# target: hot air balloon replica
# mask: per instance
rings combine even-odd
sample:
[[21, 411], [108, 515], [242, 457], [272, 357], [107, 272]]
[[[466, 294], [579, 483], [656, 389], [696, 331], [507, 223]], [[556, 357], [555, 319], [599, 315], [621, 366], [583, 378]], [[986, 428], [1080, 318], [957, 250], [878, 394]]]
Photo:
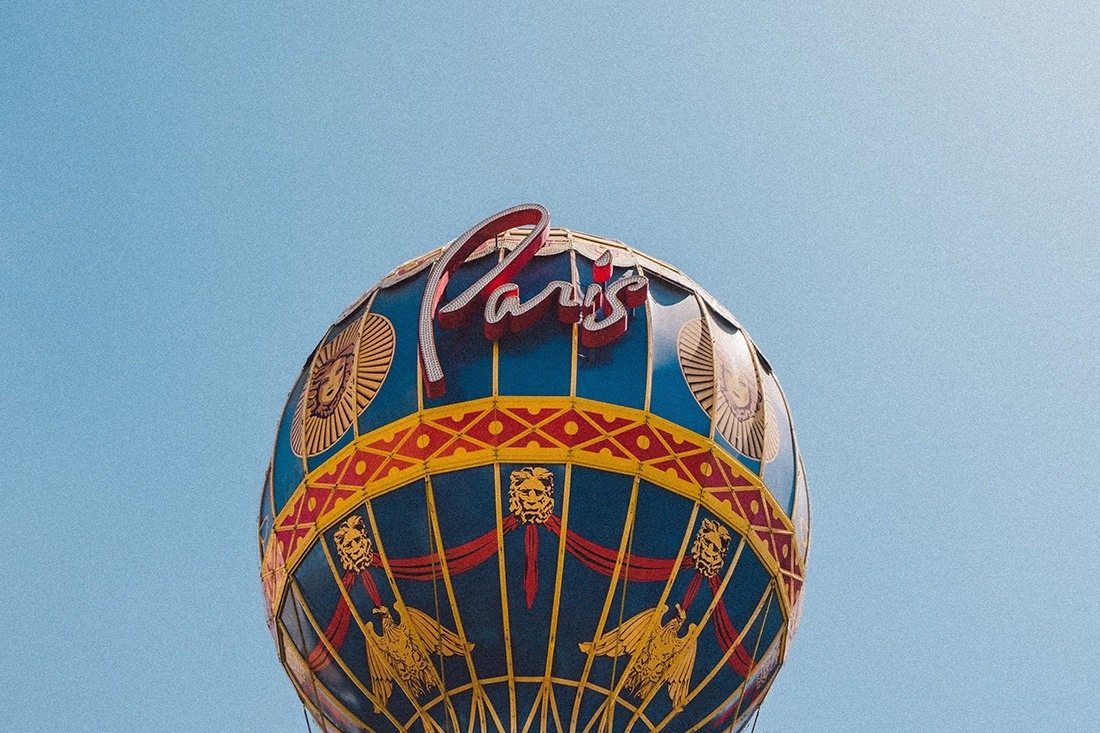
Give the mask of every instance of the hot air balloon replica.
[[258, 516], [262, 587], [277, 654], [303, 703], [322, 732], [507, 733], [742, 730], [765, 696], [786, 656], [798, 623], [810, 533], [807, 486], [786, 400], [771, 368], [734, 316], [681, 272], [620, 242], [551, 227], [545, 207], [525, 204], [492, 216], [447, 245], [397, 268], [346, 310], [307, 359], [279, 422]]

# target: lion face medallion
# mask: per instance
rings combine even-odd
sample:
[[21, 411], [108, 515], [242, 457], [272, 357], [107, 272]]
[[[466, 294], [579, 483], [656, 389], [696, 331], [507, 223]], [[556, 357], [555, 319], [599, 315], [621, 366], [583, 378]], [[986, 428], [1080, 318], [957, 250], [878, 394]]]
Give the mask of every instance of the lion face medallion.
[[714, 577], [720, 572], [731, 541], [731, 536], [728, 529], [711, 519], [703, 519], [700, 528], [697, 533], [691, 551], [694, 568], [705, 577]]
[[327, 450], [346, 434], [358, 415], [371, 403], [384, 381], [391, 365], [395, 347], [395, 333], [391, 323], [384, 316], [368, 313], [350, 324], [317, 351], [310, 368], [308, 380], [295, 409], [290, 435], [292, 452], [300, 456], [312, 456]]
[[509, 511], [524, 524], [542, 524], [552, 514], [554, 507], [553, 493], [554, 489], [554, 476], [549, 470], [539, 467], [529, 467], [511, 472], [509, 492]]
[[336, 412], [341, 398], [345, 393], [355, 367], [355, 355], [354, 344], [347, 344], [344, 350], [323, 363], [316, 366], [313, 373], [309, 395], [308, 408], [311, 414], [318, 418], [328, 418]]
[[360, 573], [367, 569], [372, 563], [372, 543], [367, 533], [363, 518], [357, 515], [353, 515], [346, 520], [335, 533], [334, 537], [340, 561], [346, 572]]

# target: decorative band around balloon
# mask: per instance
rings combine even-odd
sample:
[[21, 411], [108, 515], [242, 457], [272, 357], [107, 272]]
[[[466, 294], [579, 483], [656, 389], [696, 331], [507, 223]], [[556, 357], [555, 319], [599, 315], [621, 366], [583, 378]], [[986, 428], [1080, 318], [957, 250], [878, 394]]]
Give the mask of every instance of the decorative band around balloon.
[[285, 595], [287, 574], [294, 571], [318, 536], [364, 502], [432, 474], [498, 463], [572, 464], [635, 476], [698, 503], [745, 538], [784, 592], [777, 594], [784, 617], [789, 618], [802, 588], [805, 562], [793, 539], [793, 524], [758, 478], [712, 440], [647, 412], [574, 397], [509, 397], [499, 396], [424, 410], [356, 439], [307, 476], [276, 517], [263, 555], [261, 574], [269, 612], [277, 612]]

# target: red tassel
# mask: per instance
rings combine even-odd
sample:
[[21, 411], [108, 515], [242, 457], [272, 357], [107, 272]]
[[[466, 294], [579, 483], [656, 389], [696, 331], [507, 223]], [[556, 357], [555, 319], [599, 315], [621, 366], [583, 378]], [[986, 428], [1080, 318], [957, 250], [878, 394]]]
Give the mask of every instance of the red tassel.
[[369, 569], [364, 569], [360, 575], [365, 589], [370, 597], [375, 608], [381, 607], [382, 603], [379, 591]]
[[700, 573], [696, 571], [691, 580], [687, 589], [686, 589], [684, 598], [681, 604], [683, 610], [687, 612], [694, 600], [700, 588], [702, 577]]
[[524, 584], [527, 608], [531, 609], [538, 589], [538, 571], [537, 567], [538, 549], [538, 527], [533, 524], [526, 525], [525, 539], [526, 569]]
[[[717, 640], [721, 649], [725, 652], [735, 643], [739, 632], [732, 623], [725, 606], [724, 599], [719, 599], [714, 614], [714, 629]], [[755, 660], [742, 643], [737, 646], [727, 661], [729, 665], [737, 674], [743, 677], [747, 677], [755, 664]], [[717, 577], [713, 577], [708, 580], [708, 584], [712, 592], [716, 594], [720, 583]]]
[[[653, 582], [666, 581], [677, 566], [681, 569], [687, 569], [693, 564], [689, 555], [679, 559], [652, 558], [628, 554], [623, 559], [621, 574], [623, 578], [632, 581]], [[618, 551], [603, 547], [570, 530], [566, 530], [566, 550], [583, 564], [593, 570], [605, 576], [612, 576], [618, 558]], [[556, 536], [562, 536], [560, 519], [552, 514], [545, 522], [546, 528]]]
[[[497, 529], [492, 529], [480, 537], [459, 546], [445, 550], [448, 569], [452, 576], [471, 570], [495, 555], [498, 551]], [[395, 578], [422, 581], [434, 580], [442, 569], [438, 552], [430, 555], [407, 558], [390, 558], [389, 563]], [[513, 515], [503, 518], [502, 532], [506, 534], [518, 526], [518, 521]], [[373, 565], [381, 567], [380, 557]]]
[[[346, 600], [341, 596], [333, 616], [323, 634], [330, 642], [335, 650], [339, 650], [344, 642], [348, 630], [351, 615]], [[331, 660], [331, 656], [323, 642], [319, 642], [309, 655], [308, 662], [312, 670], [317, 672], [327, 667]], [[344, 586], [350, 590], [355, 578], [353, 573], [346, 573], [342, 579]]]

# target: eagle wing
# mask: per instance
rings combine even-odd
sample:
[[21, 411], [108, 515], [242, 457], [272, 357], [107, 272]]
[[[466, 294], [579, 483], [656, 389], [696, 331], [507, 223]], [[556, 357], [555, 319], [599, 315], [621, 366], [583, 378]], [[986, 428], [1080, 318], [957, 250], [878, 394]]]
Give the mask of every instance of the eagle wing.
[[659, 626], [661, 619], [667, 610], [667, 605], [663, 605], [640, 612], [626, 621], [618, 627], [605, 633], [593, 642], [586, 642], [578, 644], [582, 653], [615, 657], [625, 654], [631, 654], [645, 642], [655, 625]]
[[366, 647], [368, 667], [371, 680], [372, 691], [377, 701], [374, 712], [380, 712], [380, 708], [386, 706], [387, 702], [392, 690], [393, 674], [380, 642], [381, 637], [374, 631], [373, 625], [368, 625], [366, 631]]
[[690, 624], [687, 635], [683, 638], [680, 647], [670, 666], [668, 681], [668, 693], [674, 708], [679, 709], [686, 703], [690, 687], [690, 682], [696, 654], [696, 624]]
[[470, 643], [463, 645], [461, 638], [455, 633], [444, 627], [436, 620], [420, 610], [400, 604], [395, 604], [399, 613], [402, 617], [402, 623], [407, 624], [410, 631], [417, 644], [426, 652], [438, 653], [444, 656], [463, 654], [472, 650], [474, 645]]

